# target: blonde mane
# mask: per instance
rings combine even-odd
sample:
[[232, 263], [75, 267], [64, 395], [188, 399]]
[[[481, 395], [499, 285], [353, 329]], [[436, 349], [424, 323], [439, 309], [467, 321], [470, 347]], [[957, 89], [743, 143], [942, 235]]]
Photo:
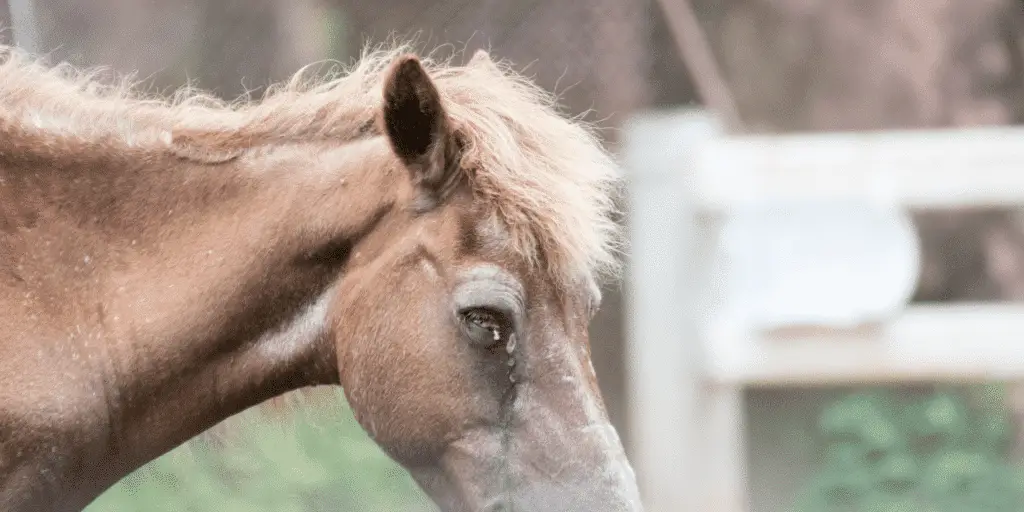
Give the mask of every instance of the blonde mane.
[[[134, 151], [165, 151], [188, 141], [216, 147], [246, 147], [284, 141], [352, 138], [368, 127], [380, 108], [384, 74], [395, 57], [412, 50], [410, 46], [398, 44], [367, 49], [355, 64], [326, 78], [310, 78], [307, 70], [300, 71], [290, 81], [271, 88], [262, 98], [225, 102], [185, 87], [169, 97], [148, 96], [128, 79], [100, 81], [97, 72], [79, 71], [68, 65], [49, 67], [11, 48], [0, 48], [0, 135], [8, 151], [38, 152], [41, 137], [49, 151]], [[464, 67], [427, 57], [422, 61], [435, 81], [454, 125], [464, 138], [463, 166], [477, 195], [493, 207], [492, 216], [511, 237], [513, 251], [562, 282], [613, 277], [617, 271], [622, 238], [614, 218], [620, 179], [617, 167], [589, 126], [561, 114], [552, 96], [502, 64], [472, 62]]]

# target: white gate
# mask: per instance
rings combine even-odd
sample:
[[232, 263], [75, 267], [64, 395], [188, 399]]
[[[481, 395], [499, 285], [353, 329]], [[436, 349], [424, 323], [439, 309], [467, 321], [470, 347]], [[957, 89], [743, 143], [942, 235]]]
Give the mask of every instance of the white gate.
[[629, 177], [631, 261], [627, 281], [628, 375], [632, 456], [649, 512], [749, 512], [742, 390], [749, 387], [957, 380], [1024, 380], [1024, 304], [961, 304], [946, 306], [906, 306], [918, 274], [917, 237], [906, 228], [908, 210], [1024, 206], [1024, 129], [1008, 128], [769, 136], [731, 136], [723, 133], [710, 114], [687, 111], [651, 114], [635, 118], [625, 132], [625, 163]]

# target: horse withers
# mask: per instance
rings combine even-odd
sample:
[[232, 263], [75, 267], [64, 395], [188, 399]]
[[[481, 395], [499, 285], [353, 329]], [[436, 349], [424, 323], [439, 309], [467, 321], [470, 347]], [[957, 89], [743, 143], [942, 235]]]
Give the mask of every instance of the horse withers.
[[340, 383], [361, 426], [446, 511], [634, 512], [641, 510], [634, 476], [605, 411], [590, 361], [587, 326], [599, 302], [598, 282], [616, 274], [620, 233], [612, 217], [619, 180], [614, 164], [587, 126], [561, 116], [549, 95], [479, 51], [465, 66], [414, 57], [405, 46], [372, 49], [343, 76], [312, 81], [300, 74], [259, 101], [229, 105], [192, 92], [169, 99], [149, 98], [65, 66], [47, 67], [7, 47], [0, 68], [0, 510], [13, 511], [78, 511], [120, 478], [229, 416], [291, 389]]

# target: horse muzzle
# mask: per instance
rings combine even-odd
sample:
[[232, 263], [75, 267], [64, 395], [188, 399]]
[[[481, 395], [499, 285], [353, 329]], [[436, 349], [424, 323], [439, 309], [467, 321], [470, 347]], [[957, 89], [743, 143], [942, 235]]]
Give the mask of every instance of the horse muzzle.
[[603, 423], [578, 429], [563, 435], [550, 435], [541, 440], [501, 431], [477, 432], [465, 437], [451, 446], [438, 467], [412, 473], [444, 512], [643, 512], [634, 472], [625, 456], [615, 430], [610, 424]]

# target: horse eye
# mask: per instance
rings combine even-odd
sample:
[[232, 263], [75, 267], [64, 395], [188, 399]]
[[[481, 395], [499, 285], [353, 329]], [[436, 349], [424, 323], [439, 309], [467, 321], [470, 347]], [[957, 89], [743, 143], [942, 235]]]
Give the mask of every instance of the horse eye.
[[508, 325], [503, 316], [496, 312], [485, 309], [476, 308], [462, 312], [462, 330], [472, 343], [477, 346], [488, 348], [507, 342], [510, 334]]

